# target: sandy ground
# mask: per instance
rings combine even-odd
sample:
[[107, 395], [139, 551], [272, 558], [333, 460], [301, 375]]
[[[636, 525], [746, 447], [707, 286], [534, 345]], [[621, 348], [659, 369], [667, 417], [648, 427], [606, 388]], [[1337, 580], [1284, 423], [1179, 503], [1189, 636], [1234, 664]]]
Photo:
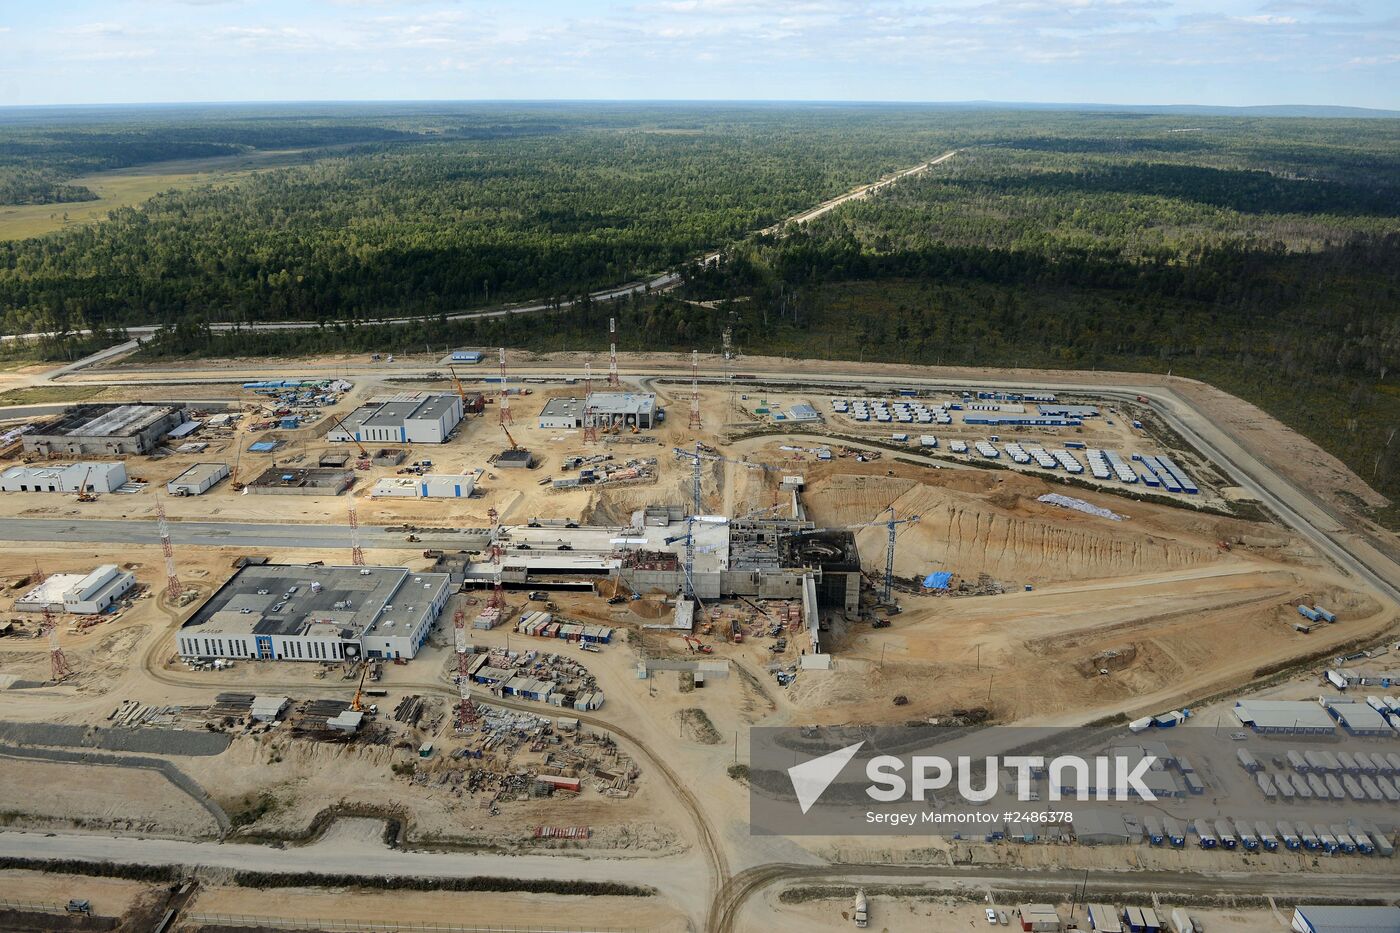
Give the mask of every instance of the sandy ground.
[[[156, 772], [141, 770], [0, 758], [0, 813], [18, 814], [11, 825], [40, 827], [76, 825], [80, 828], [190, 838], [217, 836], [219, 830], [212, 817], [185, 794]], [[45, 788], [37, 794], [34, 788]]]
[[[846, 458], [823, 464], [781, 448], [789, 439], [774, 435], [729, 446], [730, 455], [775, 465], [773, 472], [729, 464], [704, 469], [704, 506], [733, 513], [780, 502], [775, 477], [796, 469], [807, 479], [804, 500], [819, 526], [869, 522], [887, 506], [922, 519], [900, 533], [896, 571], [908, 577], [946, 568], [969, 580], [984, 572], [1007, 588], [1003, 596], [948, 598], [900, 596], [905, 609], [886, 630], [836, 619], [825, 640], [837, 661], [831, 673], [804, 672], [792, 688], [780, 689], [765, 669], [772, 659], [767, 638], [715, 646], [715, 657], [731, 660], [730, 675], [688, 692], [674, 673], [638, 679], [638, 652], [684, 657], [687, 648], [675, 637], [641, 630], [670, 610], [659, 597], [612, 607], [592, 595], [558, 597], [565, 615], [612, 624], [626, 633], [599, 654], [578, 653], [609, 697], [599, 716], [682, 774], [735, 870], [771, 861], [812, 861], [813, 853], [788, 840], [748, 836], [748, 792], [726, 769], [744, 758], [749, 725], [902, 720], [983, 704], [1003, 719], [1046, 724], [1087, 721], [1109, 713], [1160, 709], [1248, 680], [1263, 666], [1388, 629], [1394, 616], [1354, 589], [1286, 529], [1065, 488], [1017, 472], [895, 464], [889, 454], [870, 464]], [[233, 811], [267, 793], [276, 803], [253, 829], [295, 836], [327, 807], [388, 805], [407, 822], [410, 839], [445, 844], [516, 844], [538, 825], [592, 825], [597, 849], [641, 859], [695, 847], [692, 818], [646, 765], [633, 798], [506, 803], [497, 817], [435, 783], [417, 785], [389, 771], [424, 740], [434, 740], [440, 755], [425, 767], [436, 776], [457, 744], [445, 726], [397, 734], [395, 745], [339, 746], [275, 736], [240, 737], [224, 755], [179, 763]], [[541, 461], [533, 471], [493, 470], [487, 459], [505, 445], [493, 408], [465, 423], [454, 442], [410, 455], [435, 461], [434, 470], [483, 468], [482, 496], [468, 500], [371, 500], [362, 494], [385, 469], [357, 474], [355, 502], [362, 522], [480, 527], [493, 506], [507, 523], [560, 515], [612, 522], [647, 504], [688, 502], [690, 466], [671, 457], [672, 445], [691, 445], [684, 388], [657, 386], [669, 420], [646, 444], [584, 445], [578, 433], [539, 429], [535, 417], [550, 395], [576, 394], [579, 388], [539, 386], [513, 401], [515, 437]], [[174, 631], [197, 603], [174, 610], [156, 597], [136, 600], [124, 613], [84, 632], [59, 631], [77, 675], [60, 687], [3, 690], [5, 719], [103, 723], [119, 702], [204, 705], [224, 689], [350, 699], [354, 684], [311, 665], [237, 665], [231, 671], [192, 672], [173, 658]], [[273, 462], [237, 452], [250, 438], [229, 433], [200, 456], [131, 460], [127, 469], [153, 482], [145, 492], [79, 505], [67, 497], [0, 496], [0, 515], [148, 516], [155, 510], [155, 488], [197, 459], [236, 459], [247, 477]], [[300, 520], [342, 523], [350, 497], [237, 496], [226, 482], [204, 497], [166, 500], [172, 519]], [[569, 454], [602, 450], [620, 457], [657, 455], [660, 477], [647, 485], [556, 493], [541, 484]], [[95, 545], [0, 545], [0, 582], [13, 583], [41, 564], [47, 572], [79, 572], [113, 556]], [[414, 663], [386, 668], [384, 710], [409, 693], [449, 691], [450, 632], [439, 630]], [[182, 546], [176, 556], [182, 581], [209, 593], [231, 574], [235, 549]], [[31, 638], [0, 639], [0, 678], [43, 680], [49, 667], [43, 643]], [[724, 448], [732, 426], [746, 422], [720, 391], [705, 390], [702, 441]], [[1305, 636], [1293, 632], [1290, 600], [1304, 593], [1338, 612], [1343, 621]], [[1081, 857], [1097, 865], [1126, 853], [1032, 847], [991, 857], [1057, 865]], [[288, 434], [278, 462], [312, 463], [327, 449], [322, 426]], [[157, 547], [121, 548], [141, 583], [160, 593], [165, 571]], [[1063, 491], [1126, 516], [1118, 523], [1034, 502], [1045, 491]], [[866, 570], [883, 570], [884, 528], [858, 532]], [[259, 548], [274, 560], [345, 562], [344, 552]], [[368, 562], [426, 567], [421, 551], [369, 551]], [[530, 640], [502, 628], [469, 636], [479, 645], [521, 647]], [[932, 905], [918, 905], [909, 922], [933, 925]], [[692, 710], [703, 710], [714, 734], [695, 728]], [[367, 383], [342, 408], [379, 390]], [[578, 649], [552, 641], [547, 649], [567, 654]]]
[[139, 898], [157, 890], [154, 886], [138, 882], [118, 879], [65, 875], [14, 869], [0, 874], [0, 899], [41, 904], [65, 904], [71, 898], [84, 898], [90, 901], [93, 915], [105, 917], [120, 917], [131, 909]]
[[604, 897], [576, 897], [520, 893], [378, 892], [357, 890], [292, 888], [254, 891], [235, 887], [202, 888], [187, 911], [200, 914], [238, 914], [296, 920], [336, 920], [370, 924], [389, 921], [514, 927], [623, 928], [670, 933], [681, 933], [689, 928], [683, 916], [658, 898]]
[[[914, 366], [904, 364], [798, 359], [741, 355], [729, 364], [729, 372], [778, 371], [883, 376], [1055, 383], [1077, 380], [1091, 386], [1097, 384], [1167, 386], [1197, 402], [1212, 420], [1230, 425], [1250, 451], [1302, 487], [1314, 490], [1338, 507], [1350, 509], [1353, 503], [1339, 493], [1353, 494], [1369, 505], [1385, 504], [1383, 498], [1333, 456], [1253, 405], [1196, 380], [1150, 373], [1085, 372], [1039, 369], [1002, 369], [982, 367]], [[220, 376], [230, 379], [266, 377], [268, 373], [311, 372], [339, 375], [443, 368], [440, 354], [398, 355], [396, 364], [370, 364], [364, 355], [340, 355], [298, 360], [229, 359], [154, 365], [117, 364], [113, 369], [135, 375], [179, 370], [194, 376]], [[541, 354], [512, 350], [512, 370], [523, 374], [530, 370], [582, 372], [583, 360], [593, 359], [595, 372], [600, 372], [601, 359], [597, 353], [580, 352]], [[625, 378], [630, 370], [666, 367], [685, 374], [690, 364], [689, 354], [674, 353], [620, 354], [620, 367]], [[487, 362], [475, 367], [458, 367], [459, 375], [471, 384], [494, 369]], [[715, 355], [701, 355], [701, 368], [706, 375], [723, 373], [723, 362]], [[77, 378], [101, 380], [112, 378], [95, 369]]]

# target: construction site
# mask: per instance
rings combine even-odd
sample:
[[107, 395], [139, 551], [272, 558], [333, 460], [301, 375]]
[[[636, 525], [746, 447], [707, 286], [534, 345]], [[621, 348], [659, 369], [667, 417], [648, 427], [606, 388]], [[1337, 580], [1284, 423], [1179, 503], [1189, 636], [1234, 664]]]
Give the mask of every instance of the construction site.
[[[435, 911], [469, 911], [484, 923], [538, 925], [568, 909], [571, 928], [774, 929], [849, 926], [846, 884], [866, 873], [879, 927], [946, 930], [982, 918], [982, 889], [1068, 912], [1025, 877], [1093, 874], [1106, 888], [1124, 861], [1200, 894], [1219, 854], [1129, 838], [1108, 849], [1079, 842], [1073, 827], [1036, 838], [816, 837], [757, 842], [747, 835], [747, 734], [753, 726], [942, 723], [1109, 727], [1270, 689], [1292, 702], [1394, 643], [1399, 608], [1393, 594], [1226, 461], [1147, 387], [1083, 384], [892, 369], [812, 375], [794, 364], [735, 356], [630, 358], [536, 357], [491, 347], [469, 377], [438, 355], [394, 360], [222, 361], [199, 373], [201, 401], [173, 405], [189, 372], [118, 360], [80, 370], [81, 382], [100, 391], [70, 413], [10, 420], [0, 508], [0, 580], [11, 603], [0, 607], [0, 803], [8, 848], [68, 857], [85, 831], [179, 849], [199, 888], [182, 896], [178, 929], [213, 930], [356, 918], [433, 922]], [[319, 892], [309, 879], [239, 910], [231, 871], [353, 875], [526, 877], [560, 883], [508, 893], [432, 891], [404, 914], [385, 891]], [[1275, 876], [1336, 875], [1357, 891], [1394, 882], [1395, 864], [1384, 857], [1316, 862], [1283, 847], [1255, 856]], [[132, 449], [55, 443], [130, 407], [133, 379], [145, 406]], [[105, 917], [159, 895], [152, 884], [71, 877]], [[979, 866], [984, 873], [903, 896], [891, 876], [926, 866]], [[1209, 904], [1221, 930], [1272, 929], [1267, 904]], [[58, 456], [84, 463], [51, 491], [19, 480]], [[739, 895], [734, 878], [766, 863], [804, 866]], [[44, 901], [46, 888], [29, 878], [0, 897]], [[121, 483], [92, 482], [88, 463], [122, 465]], [[1380, 806], [1371, 821], [1392, 842], [1400, 812]], [[570, 897], [562, 882], [636, 887]], [[163, 405], [180, 417], [146, 437]]]

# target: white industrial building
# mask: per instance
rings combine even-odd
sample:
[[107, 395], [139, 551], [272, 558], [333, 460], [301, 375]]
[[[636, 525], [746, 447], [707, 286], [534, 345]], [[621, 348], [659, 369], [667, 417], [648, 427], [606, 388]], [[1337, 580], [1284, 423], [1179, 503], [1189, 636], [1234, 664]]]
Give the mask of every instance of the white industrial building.
[[245, 566], [208, 599], [182, 627], [177, 638], [179, 656], [188, 659], [298, 660], [332, 662], [361, 658], [411, 659], [417, 654], [450, 595], [449, 575], [442, 573], [414, 573], [402, 567], [374, 567], [264, 564]]
[[373, 488], [371, 496], [379, 498], [468, 498], [472, 495], [480, 470], [470, 474], [428, 474], [417, 476], [397, 476], [380, 478]]
[[127, 483], [127, 472], [122, 462], [81, 462], [68, 465], [24, 465], [11, 467], [0, 475], [0, 492], [43, 492], [76, 493], [83, 491], [94, 493], [112, 492]]
[[1293, 917], [1291, 927], [1297, 933], [1400, 933], [1400, 907], [1390, 906], [1333, 906], [1297, 905]]
[[219, 482], [230, 475], [230, 470], [227, 464], [211, 462], [194, 464], [167, 484], [167, 491], [173, 496], [195, 496], [203, 494]]
[[1240, 723], [1260, 733], [1333, 735], [1336, 723], [1327, 710], [1314, 701], [1268, 700], [1244, 699], [1237, 702], [1234, 709], [1235, 714]]
[[432, 393], [405, 393], [369, 402], [352, 412], [326, 434], [331, 442], [416, 443], [444, 443], [462, 420], [464, 412], [461, 398], [454, 394]]
[[78, 614], [96, 614], [106, 611], [134, 587], [136, 582], [134, 574], [119, 569], [115, 564], [101, 565], [87, 574], [53, 574], [14, 602], [14, 610], [29, 612], [58, 611]]
[[547, 429], [583, 428], [586, 414], [590, 413], [597, 426], [636, 427], [640, 429], [652, 429], [665, 417], [657, 407], [655, 393], [594, 392], [585, 398], [555, 398], [547, 402], [539, 417], [539, 427]]

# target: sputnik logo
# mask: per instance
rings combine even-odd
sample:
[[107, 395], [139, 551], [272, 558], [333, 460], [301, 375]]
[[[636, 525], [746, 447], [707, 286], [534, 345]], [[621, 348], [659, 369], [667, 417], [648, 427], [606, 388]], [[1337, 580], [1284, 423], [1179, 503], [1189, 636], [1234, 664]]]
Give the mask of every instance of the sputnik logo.
[[807, 814], [811, 807], [816, 804], [820, 797], [865, 743], [861, 742], [831, 752], [787, 769], [802, 813]]

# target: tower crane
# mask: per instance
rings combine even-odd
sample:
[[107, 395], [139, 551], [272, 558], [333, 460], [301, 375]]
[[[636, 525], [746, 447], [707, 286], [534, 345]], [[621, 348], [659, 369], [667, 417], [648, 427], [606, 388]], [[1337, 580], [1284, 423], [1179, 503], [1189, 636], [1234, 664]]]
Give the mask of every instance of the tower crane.
[[694, 525], [702, 509], [702, 482], [701, 463], [706, 460], [729, 463], [774, 473], [778, 469], [765, 464], [728, 458], [715, 454], [708, 454], [703, 451], [700, 442], [696, 441], [694, 451], [678, 447], [672, 448], [677, 458], [686, 457], [691, 458], [693, 467], [692, 476], [692, 509], [686, 519], [687, 525], [686, 533], [667, 540], [666, 544], [681, 540], [686, 541], [684, 574], [685, 582], [689, 597], [696, 600], [698, 607], [699, 601], [695, 594], [693, 574], [694, 568], [694, 556], [696, 552]]
[[896, 518], [895, 507], [891, 506], [886, 509], [890, 517], [886, 520], [876, 520], [858, 525], [853, 528], [880, 526], [884, 524], [888, 531], [886, 554], [886, 563], [883, 581], [882, 602], [887, 605], [892, 604], [893, 572], [896, 542], [897, 526], [904, 524], [917, 524], [920, 519], [920, 515], [913, 515], [902, 519]]
[[817, 529], [818, 532], [837, 531], [854, 531], [871, 527], [886, 527], [888, 532], [886, 555], [886, 561], [881, 598], [882, 602], [887, 605], [891, 604], [893, 584], [893, 570], [895, 553], [897, 526], [907, 524], [917, 524], [920, 519], [920, 515], [913, 515], [898, 519], [893, 506], [888, 506], [881, 514], [889, 513], [889, 519], [878, 518], [868, 522], [832, 528]]

